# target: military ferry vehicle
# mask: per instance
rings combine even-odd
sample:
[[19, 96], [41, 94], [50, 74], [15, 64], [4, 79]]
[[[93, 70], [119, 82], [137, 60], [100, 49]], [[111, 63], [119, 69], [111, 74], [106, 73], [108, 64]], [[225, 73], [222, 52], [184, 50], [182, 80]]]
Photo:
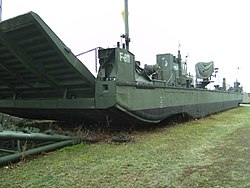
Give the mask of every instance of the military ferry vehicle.
[[127, 0], [125, 0], [125, 25], [124, 44], [117, 43], [117, 47], [111, 48], [100, 48], [96, 49], [99, 61], [99, 69], [96, 78], [86, 67], [57, 36], [43, 20], [34, 11], [0, 22], [0, 112], [20, 117], [35, 119], [70, 120], [92, 123], [109, 122], [116, 122], [125, 124], [130, 123], [158, 123], [173, 115], [182, 114], [197, 118], [236, 107], [242, 102], [243, 95], [239, 82], [235, 82], [233, 88], [226, 89], [225, 79], [222, 87], [216, 86], [214, 90], [205, 89], [215, 71], [213, 62], [196, 63], [197, 80], [187, 73], [186, 62], [182, 61], [180, 49], [176, 56], [169, 53], [156, 55], [156, 65], [146, 65], [142, 68], [139, 61], [136, 61], [133, 53], [129, 51], [128, 12]]

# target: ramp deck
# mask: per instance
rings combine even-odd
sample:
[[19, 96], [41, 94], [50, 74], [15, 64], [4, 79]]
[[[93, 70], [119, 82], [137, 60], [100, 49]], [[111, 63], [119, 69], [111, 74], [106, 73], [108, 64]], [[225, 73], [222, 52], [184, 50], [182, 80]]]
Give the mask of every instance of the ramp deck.
[[0, 23], [0, 99], [56, 99], [79, 98], [94, 98], [94, 82], [95, 78], [92, 74], [77, 58], [71, 51], [56, 35], [37, 14], [31, 12]]

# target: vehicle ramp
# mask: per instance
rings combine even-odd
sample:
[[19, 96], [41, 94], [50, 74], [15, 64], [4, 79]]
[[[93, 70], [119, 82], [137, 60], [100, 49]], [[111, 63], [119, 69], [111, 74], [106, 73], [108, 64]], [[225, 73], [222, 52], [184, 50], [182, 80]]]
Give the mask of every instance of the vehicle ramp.
[[[4, 21], [0, 23], [0, 112], [26, 117], [30, 117], [39, 118], [39, 115], [35, 116], [32, 109], [44, 109], [48, 110], [52, 109], [81, 108], [94, 108], [94, 97], [95, 77], [75, 55], [71, 51], [57, 36], [35, 12], [29, 12], [29, 13]], [[51, 111], [47, 112], [43, 111], [43, 113], [51, 113]]]

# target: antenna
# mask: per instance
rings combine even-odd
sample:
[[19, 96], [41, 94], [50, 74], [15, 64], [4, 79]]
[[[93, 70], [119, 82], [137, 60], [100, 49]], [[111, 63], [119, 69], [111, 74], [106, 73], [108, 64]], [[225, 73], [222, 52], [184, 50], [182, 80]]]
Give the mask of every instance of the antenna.
[[239, 80], [239, 71], [240, 67], [237, 67], [237, 75], [236, 82], [240, 81]]
[[179, 41], [178, 40], [179, 45], [178, 46], [178, 59], [179, 73], [179, 78], [178, 82], [181, 86], [182, 82], [182, 61], [181, 57], [180, 48], [181, 45]]
[[178, 51], [179, 51], [181, 46], [180, 41], [178, 41]]

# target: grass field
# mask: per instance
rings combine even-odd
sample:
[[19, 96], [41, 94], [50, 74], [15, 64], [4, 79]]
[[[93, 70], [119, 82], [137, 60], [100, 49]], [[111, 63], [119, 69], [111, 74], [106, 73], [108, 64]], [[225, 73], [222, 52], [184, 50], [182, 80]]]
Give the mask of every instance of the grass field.
[[195, 120], [190, 121], [173, 125], [162, 126], [152, 130], [136, 131], [131, 133], [132, 141], [128, 143], [118, 144], [106, 141], [93, 144], [81, 144], [69, 147], [24, 161], [12, 166], [0, 168], [0, 187], [58, 187], [62, 188], [75, 187], [183, 187], [250, 187], [250, 117], [250, 107], [244, 106], [218, 114], [209, 116], [203, 119]]

